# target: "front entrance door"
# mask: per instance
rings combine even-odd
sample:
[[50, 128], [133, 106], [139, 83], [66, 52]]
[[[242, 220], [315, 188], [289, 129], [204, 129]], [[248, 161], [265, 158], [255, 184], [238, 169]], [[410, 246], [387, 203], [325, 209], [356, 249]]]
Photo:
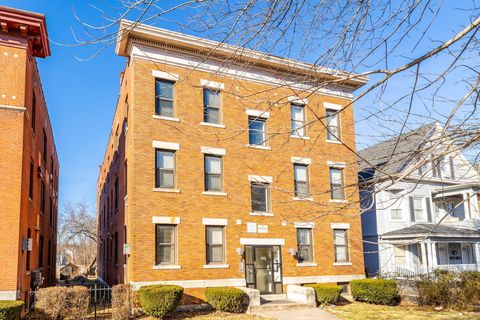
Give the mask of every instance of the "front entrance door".
[[245, 246], [246, 278], [247, 286], [258, 289], [262, 294], [269, 293], [282, 293], [281, 257], [280, 246]]

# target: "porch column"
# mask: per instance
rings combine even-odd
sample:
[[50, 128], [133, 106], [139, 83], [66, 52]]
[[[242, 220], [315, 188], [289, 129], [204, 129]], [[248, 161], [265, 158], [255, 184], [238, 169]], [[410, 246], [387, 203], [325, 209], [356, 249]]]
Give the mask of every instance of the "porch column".
[[471, 212], [470, 210], [471, 216], [471, 218], [479, 218], [480, 216], [479, 208], [478, 203], [478, 197], [477, 193], [471, 193], [470, 204]]
[[424, 256], [424, 259], [422, 259], [423, 267], [424, 271], [428, 271], [428, 266], [427, 262], [428, 258], [427, 251], [427, 243], [423, 242], [421, 242], [421, 253], [423, 258]]
[[463, 205], [466, 219], [471, 219], [472, 217], [472, 213], [471, 208], [472, 204], [472, 200], [470, 197], [469, 199], [470, 195], [469, 193], [463, 193]]
[[434, 270], [438, 265], [437, 255], [436, 248], [436, 243], [433, 242], [430, 244], [431, 246], [432, 259], [431, 270]]

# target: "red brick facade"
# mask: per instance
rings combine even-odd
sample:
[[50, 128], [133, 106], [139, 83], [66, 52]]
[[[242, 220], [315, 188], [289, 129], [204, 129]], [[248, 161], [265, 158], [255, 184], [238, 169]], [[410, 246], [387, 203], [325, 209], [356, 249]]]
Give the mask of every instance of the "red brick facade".
[[[340, 110], [351, 102], [351, 92], [363, 84], [362, 79], [355, 81], [340, 81], [330, 74], [310, 74], [307, 67], [291, 67], [288, 60], [264, 56], [260, 53], [230, 53], [231, 62], [224, 64], [227, 49], [208, 56], [210, 42], [142, 25], [117, 45], [117, 53], [128, 57], [128, 65], [122, 76], [120, 95], [105, 156], [98, 179], [98, 228], [99, 232], [98, 273], [108, 284], [130, 282], [136, 287], [149, 283], [174, 283], [184, 286], [189, 294], [202, 299], [205, 286], [260, 286], [262, 273], [275, 285], [267, 282], [268, 290], [279, 293], [285, 284], [321, 282], [344, 282], [363, 277], [364, 271], [357, 191], [355, 187], [357, 176], [355, 156], [349, 149], [355, 149], [352, 106]], [[174, 154], [174, 188], [163, 188], [156, 186], [156, 150], [170, 150]], [[222, 158], [222, 189], [217, 192], [205, 192], [205, 155], [216, 155]], [[173, 83], [173, 114], [166, 116], [156, 114], [155, 80]], [[209, 225], [223, 229], [222, 261], [216, 264], [207, 262], [207, 242], [206, 229]], [[205, 87], [220, 92], [220, 124], [212, 125], [206, 124], [203, 116]], [[308, 165], [310, 197], [297, 198], [294, 193], [294, 163]], [[306, 114], [307, 136], [300, 138], [291, 134], [291, 104], [302, 104]], [[268, 138], [265, 146], [249, 146], [249, 119], [264, 118]], [[326, 109], [338, 109], [342, 143], [327, 141], [325, 122]], [[343, 174], [345, 200], [331, 201], [329, 167], [341, 167]], [[252, 210], [252, 186], [267, 181], [269, 209], [262, 213]], [[298, 229], [311, 229], [310, 262], [302, 263], [296, 255]], [[347, 260], [335, 263], [334, 234], [335, 229], [344, 230], [347, 238]], [[259, 264], [250, 266], [249, 250], [262, 259], [262, 254], [273, 255], [274, 280], [269, 279], [271, 270], [260, 270]], [[315, 80], [327, 79], [339, 83], [315, 94], [300, 79], [307, 76]], [[174, 228], [173, 245], [162, 243], [163, 235], [156, 225]], [[158, 251], [168, 245], [170, 257], [172, 263], [163, 263]], [[251, 282], [246, 274], [250, 267], [255, 268], [255, 280]], [[285, 70], [290, 68], [292, 81], [286, 87]], [[125, 31], [122, 24], [120, 34]]]
[[35, 58], [40, 57], [44, 58], [50, 54], [48, 43], [44, 16], [34, 13], [0, 7], [0, 144], [2, 151], [0, 155], [0, 193], [2, 197], [0, 208], [2, 219], [0, 226], [0, 255], [2, 262], [0, 269], [0, 299], [26, 299], [36, 276], [43, 286], [50, 285], [55, 283], [57, 228], [58, 192], [59, 165], [53, 135]]

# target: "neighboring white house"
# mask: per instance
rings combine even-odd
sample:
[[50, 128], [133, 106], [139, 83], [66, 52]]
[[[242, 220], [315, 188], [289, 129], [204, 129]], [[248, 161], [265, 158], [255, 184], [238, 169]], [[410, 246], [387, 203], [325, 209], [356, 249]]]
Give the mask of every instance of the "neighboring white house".
[[479, 191], [479, 180], [478, 173], [462, 152], [451, 141], [438, 123], [433, 123], [359, 151], [359, 166], [360, 194], [362, 211], [362, 228], [364, 244], [364, 255], [366, 271], [369, 275], [388, 274], [416, 274], [437, 269], [445, 269], [457, 271], [468, 270], [480, 270], [480, 216], [477, 195]]

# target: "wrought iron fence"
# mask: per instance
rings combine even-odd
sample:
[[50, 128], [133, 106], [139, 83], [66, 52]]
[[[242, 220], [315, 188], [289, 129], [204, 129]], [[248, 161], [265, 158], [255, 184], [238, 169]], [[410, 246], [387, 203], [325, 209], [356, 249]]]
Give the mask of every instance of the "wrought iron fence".
[[[90, 295], [89, 307], [88, 312], [87, 319], [107, 319], [111, 318], [112, 306], [111, 307], [112, 292], [112, 288], [107, 286], [96, 284], [88, 287]], [[26, 304], [28, 309], [26, 313], [26, 320], [43, 320], [42, 315], [35, 310], [35, 299], [36, 291], [31, 291], [28, 296], [29, 296], [29, 302], [30, 303]]]

